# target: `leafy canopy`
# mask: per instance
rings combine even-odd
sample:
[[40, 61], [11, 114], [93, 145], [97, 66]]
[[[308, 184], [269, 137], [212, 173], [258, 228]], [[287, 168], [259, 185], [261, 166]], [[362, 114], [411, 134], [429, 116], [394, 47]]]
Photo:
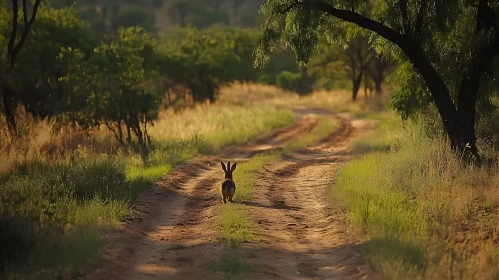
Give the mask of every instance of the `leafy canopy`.
[[[418, 108], [409, 108], [411, 101], [418, 100], [419, 108], [427, 105], [429, 93], [420, 74], [413, 69], [412, 63], [400, 47], [404, 44], [403, 37], [409, 38], [421, 47], [424, 55], [431, 63], [451, 93], [451, 97], [455, 103], [463, 76], [470, 64], [477, 60], [478, 53], [485, 42], [497, 40], [497, 28], [483, 28], [477, 33], [477, 15], [478, 3], [483, 1], [455, 0], [423, 0], [419, 1], [367, 0], [267, 0], [259, 11], [266, 16], [255, 50], [256, 66], [263, 66], [268, 62], [270, 52], [275, 51], [279, 43], [283, 42], [296, 53], [298, 62], [307, 64], [313, 53], [318, 50], [321, 37], [325, 36], [329, 43], [343, 45], [360, 33], [368, 35], [373, 48], [378, 52], [388, 54], [395, 57], [404, 64], [400, 71], [400, 80], [401, 90], [395, 98], [395, 107], [401, 112], [405, 114]], [[498, 81], [497, 56], [486, 67], [480, 86], [480, 99], [485, 100], [497, 92]], [[488, 4], [492, 12], [497, 15], [499, 11], [499, 2], [491, 0]], [[480, 24], [497, 26], [499, 20], [496, 16], [492, 22], [484, 22]]]

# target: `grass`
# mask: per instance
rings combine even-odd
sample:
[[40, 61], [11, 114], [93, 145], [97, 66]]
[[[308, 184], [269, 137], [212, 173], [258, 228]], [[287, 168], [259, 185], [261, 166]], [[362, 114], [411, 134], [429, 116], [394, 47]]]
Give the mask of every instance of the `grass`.
[[337, 129], [337, 124], [331, 119], [323, 116], [319, 116], [319, 121], [317, 125], [313, 128], [311, 132], [304, 136], [289, 142], [284, 146], [284, 151], [291, 152], [307, 146], [312, 144], [332, 133], [333, 131]]
[[497, 226], [499, 203], [499, 174], [496, 166], [464, 165], [441, 138], [427, 138], [419, 125], [410, 124], [403, 127], [401, 122], [386, 117], [376, 129], [353, 144], [353, 148], [365, 154], [347, 163], [330, 189], [330, 194], [334, 203], [340, 203], [347, 208], [349, 220], [370, 238], [365, 247], [368, 258], [376, 270], [380, 271], [384, 279], [497, 279], [499, 275], [499, 230]]
[[250, 200], [252, 197], [254, 187], [260, 171], [267, 165], [279, 159], [281, 154], [275, 152], [257, 155], [248, 161], [240, 164], [236, 169], [234, 173], [234, 177], [237, 183], [237, 189], [234, 200], [238, 204], [233, 204], [229, 203], [221, 206], [218, 217], [217, 226], [217, 234], [219, 239], [227, 241], [230, 247], [237, 248], [241, 243], [255, 240], [255, 236], [252, 231], [253, 225], [251, 221], [247, 207], [240, 203]]
[[[71, 130], [65, 130], [57, 135], [46, 134], [50, 127], [43, 122], [33, 126], [21, 143], [0, 147], [0, 157], [7, 159], [0, 164], [0, 277], [4, 276], [9, 279], [47, 279], [75, 277], [92, 269], [99, 260], [101, 251], [106, 242], [102, 235], [103, 231], [116, 228], [131, 212], [130, 205], [139, 194], [153, 185], [155, 181], [169, 173], [174, 166], [200, 154], [216, 152], [227, 146], [240, 144], [265, 133], [294, 122], [291, 111], [270, 106], [241, 106], [221, 103], [210, 106], [204, 105], [174, 113], [169, 111], [162, 112], [160, 119], [150, 131], [153, 138], [153, 147], [147, 154], [121, 147], [111, 140], [109, 134], [102, 131], [87, 135]], [[248, 238], [244, 231], [237, 231], [242, 236]], [[235, 211], [234, 221], [241, 212]]]

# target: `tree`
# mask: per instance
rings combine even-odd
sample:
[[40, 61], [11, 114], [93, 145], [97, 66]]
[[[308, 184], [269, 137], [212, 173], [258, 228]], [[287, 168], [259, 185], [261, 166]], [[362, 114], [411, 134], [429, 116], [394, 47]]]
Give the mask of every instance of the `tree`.
[[147, 86], [148, 82], [156, 77], [154, 66], [154, 54], [155, 42], [148, 33], [139, 27], [119, 28], [118, 35], [109, 43], [101, 43], [87, 60], [79, 50], [65, 49], [59, 57], [59, 63], [66, 66], [68, 70], [66, 76], [61, 78], [64, 84], [68, 100], [66, 100], [64, 114], [60, 114], [59, 118], [61, 123], [68, 122], [83, 128], [91, 128], [103, 124], [115, 135], [117, 140], [122, 144], [126, 138], [128, 143], [132, 143], [132, 132], [139, 144], [146, 144], [149, 139], [146, 127], [156, 119], [161, 101], [160, 94], [153, 88]]
[[220, 86], [231, 82], [237, 79], [239, 75], [238, 69], [241, 59], [235, 52], [236, 45], [233, 38], [227, 33], [219, 33], [209, 34], [203, 33], [194, 28], [188, 28], [183, 36], [175, 40], [167, 41], [163, 49], [164, 61], [165, 67], [161, 73], [167, 76], [173, 86], [181, 86], [189, 90], [194, 102], [202, 102], [208, 99], [211, 103], [215, 102]]
[[366, 39], [362, 37], [354, 37], [349, 44], [345, 52], [345, 64], [347, 67], [347, 73], [349, 77], [352, 82], [352, 100], [356, 101], [358, 92], [360, 88], [362, 80], [374, 56], [373, 52], [368, 44]]
[[[12, 135], [16, 135], [16, 121], [14, 112], [15, 112], [17, 105], [14, 99], [14, 93], [12, 92], [11, 77], [17, 62], [18, 57], [30, 33], [31, 29], [36, 17], [41, 0], [35, 0], [31, 8], [28, 4], [26, 0], [22, 0], [22, 11], [19, 10], [19, 0], [12, 0], [11, 3], [12, 3], [10, 17], [11, 22], [9, 39], [8, 39], [6, 55], [5, 72], [0, 78], [0, 82], [2, 93], [2, 97], [4, 113], [10, 131]], [[4, 8], [0, 8], [0, 16], [7, 18], [8, 11]], [[22, 20], [19, 19], [21, 12]]]
[[382, 93], [382, 84], [386, 76], [396, 65], [393, 60], [382, 54], [376, 54], [373, 58], [366, 70], [368, 77], [374, 82], [376, 96]]
[[[58, 66], [57, 58], [62, 48], [79, 48], [88, 53], [94, 48], [93, 42], [89, 40], [85, 33], [88, 25], [78, 17], [76, 10], [70, 7], [62, 9], [55, 9], [47, 5], [42, 5], [37, 12], [36, 23], [30, 29], [29, 39], [23, 45], [22, 54], [17, 57], [15, 65], [9, 73], [1, 78], [7, 79], [7, 93], [11, 93], [12, 115], [17, 107], [22, 106], [26, 113], [30, 113], [35, 118], [53, 117], [63, 109], [63, 99], [65, 94], [62, 90], [59, 78], [65, 75], [66, 70]], [[0, 51], [0, 61], [6, 62], [7, 49], [4, 53]], [[5, 30], [10, 26], [0, 23], [0, 29]], [[9, 128], [16, 133], [15, 126]]]
[[114, 29], [117, 30], [121, 27], [125, 27], [126, 28], [130, 27], [139, 26], [143, 27], [146, 31], [153, 32], [155, 29], [155, 18], [154, 14], [149, 12], [143, 8], [134, 6], [125, 6], [120, 8], [113, 20]]
[[488, 88], [494, 78], [495, 72], [493, 66], [499, 52], [499, 3], [487, 0], [456, 0], [382, 1], [357, 0], [353, 1], [293, 0], [267, 0], [260, 10], [268, 17], [263, 27], [256, 51], [258, 55], [257, 64], [263, 64], [268, 54], [280, 40], [285, 40], [295, 51], [300, 62], [306, 63], [316, 49], [319, 34], [328, 34], [331, 40], [336, 30], [351, 24], [370, 32], [371, 39], [377, 48], [388, 45], [385, 49], [393, 52], [400, 61], [413, 64], [415, 75], [407, 75], [412, 80], [419, 79], [427, 86], [421, 90], [430, 94], [441, 118], [451, 146], [455, 150], [466, 150], [479, 159], [475, 129], [477, 96], [489, 96]]

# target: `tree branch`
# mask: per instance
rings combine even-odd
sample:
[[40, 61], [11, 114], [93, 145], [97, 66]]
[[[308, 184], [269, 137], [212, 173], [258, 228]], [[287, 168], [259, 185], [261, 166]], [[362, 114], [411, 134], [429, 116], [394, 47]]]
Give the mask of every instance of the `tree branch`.
[[339, 56], [335, 55], [336, 56], [331, 56], [324, 60], [324, 61], [316, 63], [317, 64], [310, 65], [310, 67], [321, 67], [325, 66], [330, 63], [335, 62], [339, 60]]
[[303, 3], [297, 0], [295, 2], [288, 6], [287, 6], [283, 4], [280, 5], [273, 10], [274, 14], [286, 14], [294, 8], [299, 5], [303, 4]]
[[345, 21], [348, 22], [353, 23], [368, 30], [372, 31], [392, 42], [403, 49], [404, 49], [413, 44], [406, 38], [404, 36], [393, 29], [379, 22], [373, 20], [367, 17], [357, 13], [350, 11], [346, 10], [338, 9], [329, 4], [325, 3], [322, 1], [314, 1], [312, 2], [300, 3], [305, 6], [311, 9], [322, 12]]
[[477, 23], [476, 21], [477, 26], [476, 27], [478, 32], [484, 28], [488, 29], [493, 26], [494, 19], [494, 15], [489, 6], [489, 0], [479, 0], [477, 16]]
[[25, 26], [29, 25], [28, 24], [28, 22], [27, 1], [25, 0], [23, 0], [23, 17]]
[[414, 31], [416, 38], [416, 40], [419, 40], [421, 33], [422, 26], [424, 21], [424, 15], [426, 11], [427, 1], [428, 0], [421, 0], [421, 5], [419, 9], [415, 26], [415, 30]]
[[406, 35], [411, 36], [412, 36], [411, 31], [410, 23], [409, 21], [407, 9], [407, 0], [399, 0], [398, 2], [401, 13], [402, 20], [403, 24], [404, 31]]
[[17, 0], [12, 0], [12, 28], [10, 38], [8, 44], [8, 53], [9, 67], [9, 71], [12, 69], [13, 65], [11, 54], [12, 54], [14, 47], [15, 40], [17, 36], [18, 20], [18, 4]]
[[[41, 3], [41, 0], [35, 0], [31, 17], [24, 29], [20, 39], [19, 41], [13, 49], [9, 52], [10, 54], [10, 67], [9, 71], [13, 71], [12, 70], [15, 64], [17, 56], [18, 55], [28, 36], [30, 32], [31, 27], [36, 17], [37, 12], [39, 7]], [[25, 5], [25, 0], [23, 0], [23, 8], [27, 8]], [[24, 10], [25, 16], [26, 19], [27, 17], [27, 10]], [[17, 8], [17, 0], [13, 0], [13, 4], [15, 2]], [[16, 14], [16, 22], [17, 20], [17, 12]], [[17, 27], [17, 22], [16, 25]]]

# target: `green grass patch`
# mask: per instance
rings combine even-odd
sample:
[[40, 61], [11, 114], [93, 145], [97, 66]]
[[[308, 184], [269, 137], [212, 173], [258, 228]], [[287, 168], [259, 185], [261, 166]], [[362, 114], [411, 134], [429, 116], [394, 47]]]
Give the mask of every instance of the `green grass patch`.
[[254, 239], [255, 237], [251, 230], [252, 226], [253, 226], [251, 221], [248, 216], [248, 211], [243, 205], [233, 204], [224, 204], [222, 208], [218, 217], [217, 230], [219, 239], [228, 241], [231, 247], [237, 247], [241, 243], [250, 241]]
[[[229, 204], [222, 205], [221, 211], [219, 213], [217, 225], [217, 231], [219, 239], [228, 241], [231, 247], [238, 247], [240, 243], [254, 240], [255, 237], [251, 229], [253, 225], [249, 217], [249, 212], [243, 204]], [[276, 153], [268, 153], [255, 156], [247, 162], [239, 164], [234, 173], [234, 177], [237, 183], [237, 191], [234, 200], [239, 203], [250, 200], [252, 197], [253, 189], [257, 179], [259, 171], [266, 165], [280, 158], [280, 154]]]
[[337, 124], [330, 118], [322, 116], [319, 116], [319, 121], [318, 123], [311, 132], [304, 136], [289, 142], [284, 146], [284, 152], [289, 152], [305, 147], [314, 143], [325, 137], [333, 132], [337, 129]]
[[345, 164], [329, 191], [334, 204], [343, 204], [347, 209], [348, 218], [359, 230], [367, 235], [369, 239], [365, 246], [367, 256], [376, 269], [382, 273], [384, 279], [447, 279], [458, 276], [465, 279], [494, 279], [499, 273], [498, 247], [494, 237], [487, 234], [487, 228], [497, 223], [498, 213], [490, 210], [498, 200], [496, 180], [498, 180], [496, 168], [463, 164], [445, 141], [439, 138], [428, 138], [419, 125], [409, 124], [405, 127], [389, 118], [382, 121], [377, 129], [355, 142], [352, 146], [365, 154]]
[[237, 186], [237, 190], [234, 199], [235, 201], [240, 203], [251, 199], [254, 186], [256, 182], [259, 172], [268, 164], [279, 159], [281, 155], [276, 152], [272, 153], [268, 153], [257, 155], [247, 162], [241, 163], [236, 169], [234, 173], [234, 178], [236, 178]]
[[253, 279], [250, 273], [255, 271], [254, 267], [245, 260], [245, 257], [240, 250], [236, 251], [229, 249], [220, 259], [218, 262], [214, 263], [212, 267], [214, 271], [223, 273], [223, 279]]
[[352, 147], [352, 151], [365, 153], [378, 151], [383, 152], [387, 151], [391, 149], [396, 149], [398, 145], [398, 139], [404, 135], [403, 127], [403, 123], [399, 117], [394, 115], [392, 112], [386, 112], [382, 113], [372, 114], [368, 118], [379, 122], [375, 130], [371, 130], [367, 132], [361, 137], [354, 140], [351, 146]]

